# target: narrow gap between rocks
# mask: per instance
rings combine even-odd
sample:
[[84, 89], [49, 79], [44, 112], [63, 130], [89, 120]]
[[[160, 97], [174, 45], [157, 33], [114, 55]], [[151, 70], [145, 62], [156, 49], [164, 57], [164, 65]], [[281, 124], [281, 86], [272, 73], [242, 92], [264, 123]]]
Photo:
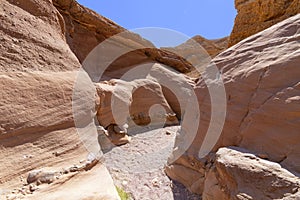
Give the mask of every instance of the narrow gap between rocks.
[[104, 154], [105, 164], [109, 171], [114, 181], [115, 185], [123, 189], [128, 193], [129, 193], [132, 199], [140, 200], [144, 199], [179, 200], [184, 199], [193, 200], [197, 200], [201, 199], [200, 196], [191, 193], [181, 184], [170, 179], [164, 172], [164, 168], [167, 163], [168, 157], [171, 155], [174, 144], [176, 133], [180, 128], [180, 126], [172, 126], [168, 127], [155, 129], [146, 129], [138, 134], [128, 133], [131, 138], [130, 142], [121, 146], [114, 146], [108, 138], [100, 135], [101, 139], [100, 140], [101, 147]]

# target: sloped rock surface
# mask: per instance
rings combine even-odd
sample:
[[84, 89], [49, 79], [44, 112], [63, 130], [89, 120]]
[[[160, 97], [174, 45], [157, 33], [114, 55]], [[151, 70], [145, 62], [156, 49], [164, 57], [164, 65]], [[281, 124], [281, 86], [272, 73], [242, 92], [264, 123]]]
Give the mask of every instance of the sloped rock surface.
[[[297, 175], [300, 171], [299, 164], [299, 132], [300, 128], [299, 119], [299, 86], [300, 68], [298, 67], [300, 62], [300, 34], [299, 30], [300, 24], [300, 15], [298, 14], [259, 33], [246, 39], [222, 53], [213, 60], [216, 64], [223, 74], [223, 79], [227, 95], [227, 114], [224, 127], [220, 137], [212, 151], [215, 152], [221, 147], [228, 146], [238, 146], [246, 149], [265, 159], [275, 162], [280, 163], [284, 168]], [[200, 177], [209, 162], [209, 158], [198, 158], [198, 154], [209, 125], [211, 114], [211, 106], [210, 97], [204, 79], [201, 77], [195, 89], [199, 95], [199, 104], [201, 112], [198, 132], [193, 144], [190, 146], [185, 155], [173, 163], [186, 167], [188, 172], [191, 169], [197, 171]], [[174, 178], [180, 178], [174, 173], [169, 173]], [[185, 122], [187, 127], [191, 122]], [[183, 169], [180, 174], [184, 174]], [[186, 185], [191, 188], [192, 185]]]
[[190, 71], [186, 73], [189, 76], [195, 78], [199, 78], [201, 73], [205, 70], [206, 66], [210, 63], [211, 59], [215, 57], [220, 53], [227, 49], [228, 47], [228, 43], [229, 39], [228, 37], [220, 38], [222, 39], [209, 40], [199, 35], [193, 37], [185, 42], [175, 47], [162, 47], [161, 49], [166, 51], [173, 52], [183, 57], [184, 58], [194, 66], [194, 68]]
[[75, 77], [75, 73], [69, 72], [52, 73], [32, 72], [28, 73], [20, 72], [11, 73], [3, 72], [0, 78], [0, 94], [2, 98], [0, 105], [1, 108], [0, 113], [1, 117], [0, 118], [0, 134], [9, 136], [15, 134], [25, 134], [34, 131], [47, 131], [73, 127], [74, 125], [72, 115], [71, 99], [72, 93], [72, 85]]
[[223, 51], [228, 48], [228, 37], [225, 37], [220, 39], [210, 40], [203, 37], [199, 35], [196, 35], [184, 43], [176, 47], [175, 48], [175, 49], [180, 51], [181, 49], [183, 55], [186, 55], [187, 58], [193, 54], [193, 48], [197, 48], [194, 44], [196, 43], [203, 47], [212, 58], [216, 56]]
[[53, 5], [48, 1], [39, 2], [32, 0], [26, 1], [21, 0], [19, 1], [0, 1], [0, 21], [1, 19], [0, 30], [1, 41], [0, 48], [0, 70], [3, 72], [23, 71], [24, 72], [32, 70], [43, 71], [65, 71], [75, 69], [79, 67], [79, 63], [67, 44], [65, 42], [65, 38], [62, 31], [63, 21], [62, 17]]
[[[67, 42], [79, 61], [82, 63], [89, 53], [98, 45], [115, 35], [119, 35], [121, 37], [113, 37], [112, 41], [116, 42], [118, 47], [123, 45], [132, 48], [132, 52], [122, 55], [111, 63], [109, 69], [106, 73], [106, 80], [113, 78], [120, 78], [119, 71], [128, 70], [133, 66], [138, 64], [150, 62], [157, 62], [171, 67], [183, 73], [188, 73], [194, 70], [194, 68], [188, 60], [191, 53], [188, 53], [192, 43], [191, 40], [198, 43], [207, 51], [210, 56], [214, 57], [219, 53], [226, 49], [228, 45], [228, 37], [214, 40], [208, 40], [200, 36], [195, 36], [192, 39], [170, 51], [166, 48], [158, 49], [150, 42], [142, 38], [138, 35], [128, 31], [110, 20], [79, 4], [74, 0], [54, 0], [53, 3], [63, 17], [65, 23], [64, 30]], [[110, 48], [107, 48], [107, 54], [109, 54]], [[180, 54], [175, 52], [180, 51]], [[113, 49], [114, 52], [117, 49]]]
[[65, 24], [65, 33], [67, 40], [67, 42], [72, 50], [79, 60], [82, 63], [86, 57], [92, 49], [105, 39], [126, 30], [110, 20], [79, 4], [74, 0], [54, 0], [53, 2], [63, 17]]
[[[98, 95], [100, 97], [97, 115], [100, 125], [106, 128], [110, 125], [115, 124], [123, 125], [128, 123], [129, 127], [137, 125], [148, 125], [150, 124], [155, 126], [168, 125], [176, 125], [185, 111], [189, 98], [192, 94], [194, 84], [193, 80], [184, 75], [177, 72], [171, 68], [156, 63], [150, 63], [137, 67], [136, 65], [138, 71], [139, 79], [128, 79], [124, 76], [122, 80], [113, 79], [109, 81], [105, 81], [95, 84], [97, 89]], [[162, 107], [155, 107], [155, 105], [159, 105]]]
[[[0, 93], [1, 97], [0, 106], [0, 147], [1, 151], [0, 162], [0, 170], [1, 198], [34, 199], [27, 196], [32, 192], [37, 194], [38, 199], [58, 199], [62, 193], [56, 193], [57, 197], [53, 197], [53, 191], [41, 197], [39, 192], [41, 188], [37, 188], [32, 185], [27, 185], [26, 174], [30, 171], [44, 167], [48, 167], [58, 172], [64, 167], [77, 163], [86, 157], [88, 153], [82, 144], [74, 126], [72, 110], [72, 100], [73, 86], [76, 75], [75, 71], [81, 67], [77, 58], [73, 53], [66, 41], [65, 34], [64, 19], [51, 1], [20, 0], [16, 1], [10, 0], [0, 2], [0, 85]], [[106, 187], [112, 189], [112, 195], [118, 199], [116, 191], [108, 172], [101, 169], [102, 176], [108, 178], [109, 183]], [[76, 187], [82, 187], [78, 180], [72, 186], [63, 188], [70, 192]], [[89, 194], [83, 194], [82, 198], [86, 197], [93, 198], [94, 187], [89, 187]], [[39, 182], [52, 183], [52, 176], [49, 180], [42, 178]], [[79, 174], [83, 180], [88, 177], [89, 173]], [[50, 191], [46, 183], [42, 191]], [[96, 174], [101, 172], [97, 170], [92, 177]], [[62, 189], [61, 183], [57, 190]], [[90, 178], [86, 183], [91, 183]]]

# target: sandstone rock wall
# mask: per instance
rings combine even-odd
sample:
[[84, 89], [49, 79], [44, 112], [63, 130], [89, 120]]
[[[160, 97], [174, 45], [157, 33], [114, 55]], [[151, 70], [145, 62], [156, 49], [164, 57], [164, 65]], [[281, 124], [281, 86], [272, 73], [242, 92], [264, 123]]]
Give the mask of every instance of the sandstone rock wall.
[[[80, 5], [73, 0], [54, 0], [53, 3], [63, 17], [65, 24], [65, 34], [67, 42], [72, 50], [79, 60], [82, 63], [91, 50], [95, 48], [99, 44], [112, 36], [126, 31], [123, 27], [85, 7]], [[193, 66], [187, 61], [173, 51], [168, 51], [168, 48], [156, 49], [154, 45], [150, 42], [133, 33], [128, 32], [123, 39], [119, 38], [117, 40], [118, 45], [131, 46], [134, 51], [122, 56], [111, 64], [110, 69], [107, 73], [108, 78], [119, 78], [119, 71], [124, 69], [128, 70], [131, 66], [151, 61], [167, 65], [181, 72], [186, 73], [194, 70]], [[228, 45], [228, 38], [225, 38], [213, 40], [208, 40], [200, 36], [195, 36], [190, 40], [183, 44], [172, 50], [180, 51], [186, 60], [190, 56], [189, 54], [191, 46], [195, 42], [199, 44], [207, 51], [210, 56], [214, 57], [219, 53], [226, 49]]]
[[299, 0], [235, 0], [235, 6], [238, 13], [235, 20], [234, 27], [230, 36], [229, 46], [231, 46], [246, 38], [267, 28], [279, 22], [296, 14], [300, 12], [300, 4]]
[[86, 57], [91, 50], [101, 42], [108, 38], [125, 30], [125, 29], [116, 24], [110, 20], [102, 16], [87, 8], [82, 6], [73, 0], [54, 0], [53, 3], [56, 7], [63, 17], [65, 24], [65, 34], [67, 42], [72, 50], [79, 60], [82, 63]]
[[[140, 75], [139, 79], [125, 80], [112, 79], [109, 81], [104, 81], [99, 83], [95, 83], [99, 97], [100, 97], [98, 109], [98, 120], [101, 126], [106, 127], [112, 124], [116, 124], [115, 117], [119, 117], [119, 122], [131, 124], [144, 125], [152, 123], [160, 125], [174, 125], [178, 124], [178, 119], [181, 119], [181, 115], [187, 105], [187, 98], [190, 94], [195, 83], [190, 79], [182, 74], [171, 70], [163, 65], [150, 63], [143, 65], [144, 69], [139, 75]], [[155, 104], [161, 105], [164, 110], [164, 114], [161, 113], [161, 109], [151, 111], [154, 119], [150, 120], [150, 108]]]
[[45, 1], [37, 2], [33, 0], [26, 0], [14, 1], [0, 1], [0, 18], [1, 22], [0, 29], [1, 40], [0, 51], [0, 69], [2, 72], [23, 71], [50, 71], [54, 72], [61, 71], [66, 71], [78, 68], [79, 64], [77, 59], [72, 52], [69, 47], [65, 42], [65, 38], [62, 27], [63, 27], [63, 20], [61, 15], [49, 1]]
[[[1, 98], [0, 105], [0, 177], [1, 199], [36, 199], [28, 196], [38, 187], [26, 184], [26, 177], [29, 171], [34, 169], [47, 168], [58, 171], [78, 163], [86, 158], [88, 153], [81, 142], [74, 126], [72, 107], [72, 100], [73, 86], [76, 75], [75, 70], [80, 69], [80, 63], [66, 42], [65, 33], [65, 24], [62, 16], [51, 1], [21, 0], [0, 1], [0, 94]], [[55, 187], [51, 189], [51, 193], [47, 193], [48, 187], [39, 188], [38, 199], [66, 199], [76, 199], [76, 194], [72, 197], [71, 193], [75, 194], [79, 189], [74, 192], [74, 188], [78, 187], [84, 190], [79, 181], [73, 181], [70, 186], [63, 184], [71, 177], [59, 175], [60, 181], [56, 182]], [[116, 191], [108, 172], [101, 168], [100, 180], [106, 180], [106, 186], [110, 188], [111, 194], [118, 199]], [[91, 170], [89, 174], [79, 174], [83, 182], [89, 176], [96, 177], [100, 171]], [[89, 198], [93, 198], [91, 194], [97, 190], [97, 197], [101, 196], [99, 188], [89, 187]], [[62, 188], [68, 192], [59, 193]]]
[[[25, 184], [26, 176], [30, 170], [47, 167], [60, 172], [62, 168], [71, 166], [86, 158], [88, 153], [81, 142], [74, 124], [74, 117], [72, 111], [72, 99], [74, 83], [77, 75], [76, 71], [81, 67], [81, 63], [93, 47], [105, 39], [124, 30], [118, 25], [86, 8], [79, 5], [74, 1], [56, 1], [14, 0], [0, 1], [0, 94], [1, 98], [0, 105], [0, 181], [1, 187], [8, 190], [21, 188]], [[154, 49], [148, 49], [136, 52], [129, 57], [124, 57], [113, 64], [114, 69], [112, 74], [119, 75], [123, 67], [129, 68], [134, 64], [138, 64], [148, 61], [153, 61], [169, 63], [175, 69], [188, 71], [190, 65], [180, 57], [170, 53]], [[155, 79], [149, 79], [149, 95], [158, 103], [164, 102], [170, 114], [172, 110], [169, 106], [162, 88]], [[153, 45], [139, 36], [128, 32], [129, 41], [123, 38], [118, 38], [118, 44], [141, 48]], [[145, 96], [139, 94], [134, 99], [134, 113], [146, 112], [144, 107], [140, 106], [146, 101]], [[61, 179], [52, 189], [59, 192], [54, 195], [69, 195], [60, 191], [60, 187], [64, 183]], [[77, 180], [61, 191], [72, 191], [71, 187], [80, 188], [80, 180]], [[98, 175], [97, 171], [91, 170], [93, 172], [80, 175], [84, 181], [86, 176], [91, 178], [91, 174]], [[37, 194], [46, 195], [44, 199], [51, 198], [51, 194], [46, 189]], [[94, 189], [100, 191], [95, 187], [91, 187], [88, 194], [90, 199]], [[30, 188], [26, 190], [20, 189], [20, 193], [27, 194]], [[159, 95], [155, 94], [156, 89], [160, 91]], [[171, 116], [173, 120], [177, 121], [176, 117]], [[153, 101], [149, 102], [148, 108]], [[184, 76], [180, 81], [185, 80]]]
[[[216, 152], [220, 147], [229, 146], [239, 146], [256, 155], [267, 160], [277, 163], [297, 176], [300, 172], [299, 163], [299, 133], [300, 127], [298, 122], [300, 115], [299, 99], [300, 70], [299, 66], [300, 60], [300, 34], [299, 30], [300, 24], [300, 15], [298, 14], [259, 33], [250, 37], [225, 51], [218, 56], [213, 60], [222, 72], [227, 96], [227, 113], [224, 128], [220, 137], [212, 152]], [[170, 165], [167, 171], [170, 176], [186, 184], [192, 191], [201, 193], [207, 182], [210, 178], [207, 174], [207, 169], [211, 169], [210, 158], [199, 158], [198, 154], [209, 124], [211, 115], [211, 106], [210, 97], [204, 79], [201, 78], [195, 89], [199, 95], [199, 104], [201, 112], [200, 116], [199, 129], [196, 137], [193, 143], [182, 157]], [[183, 119], [183, 130], [189, 130], [189, 123]], [[259, 177], [263, 175], [256, 171], [253, 175]], [[232, 188], [224, 192], [232, 195]], [[265, 194], [261, 198], [263, 199], [272, 198]], [[236, 196], [234, 197], [230, 196], [230, 199], [243, 199]], [[227, 187], [239, 187], [236, 183]], [[195, 182], [186, 182], [186, 180], [193, 180], [197, 177]], [[244, 198], [256, 199], [253, 195]], [[253, 163], [253, 169], [260, 167]], [[284, 189], [275, 190], [284, 193]], [[175, 170], [179, 166], [181, 170]], [[241, 176], [246, 175], [242, 171]], [[217, 181], [215, 184], [223, 184]], [[289, 184], [281, 187], [286, 188]], [[187, 168], [184, 171], [182, 167]], [[197, 172], [197, 176], [193, 175]], [[220, 174], [224, 173], [219, 171]]]
[[[87, 55], [96, 45], [113, 35], [124, 31], [122, 27], [71, 0], [38, 1], [34, 0], [5, 0], [0, 2], [0, 94], [1, 98], [0, 107], [0, 180], [1, 188], [15, 189], [23, 185], [27, 171], [45, 166], [57, 169], [72, 165], [86, 158], [87, 152], [83, 146], [75, 128], [72, 110], [72, 94], [76, 71]], [[219, 147], [235, 145], [241, 147], [256, 155], [255, 161], [249, 161], [249, 155], [242, 152], [233, 152], [229, 150], [221, 150], [205, 159], [199, 160], [197, 154], [201, 140], [209, 122], [210, 100], [204, 82], [201, 78], [196, 88], [200, 95], [199, 99], [201, 110], [201, 124], [196, 140], [185, 154], [168, 168], [170, 176], [182, 182], [192, 191], [204, 194], [204, 198], [256, 198], [257, 189], [253, 188], [249, 191], [244, 191], [249, 185], [245, 180], [251, 176], [269, 176], [265, 183], [274, 185], [269, 192], [267, 187], [263, 189], [264, 196], [294, 198], [299, 180], [277, 165], [272, 168], [274, 162], [280, 163], [285, 168], [296, 175], [300, 173], [299, 148], [299, 82], [299, 38], [300, 15], [297, 15], [240, 43], [217, 56], [214, 60], [219, 68], [224, 72], [223, 76], [227, 92], [228, 112], [224, 130], [214, 150], [217, 151]], [[117, 78], [128, 69], [144, 62], [153, 61], [166, 64], [180, 72], [190, 72], [192, 68], [191, 64], [179, 56], [164, 50], [154, 49], [152, 44], [138, 36], [129, 32], [126, 38], [117, 38], [118, 44], [141, 49], [119, 58], [112, 65], [106, 79]], [[167, 112], [175, 112], [178, 118], [182, 113], [181, 106], [187, 103], [185, 98], [176, 100], [168, 88], [158, 84], [160, 80], [152, 76], [142, 79], [149, 84], [135, 95], [132, 102], [134, 114], [147, 111], [141, 104], [147, 100], [147, 108], [153, 103], [162, 103]], [[56, 192], [63, 185], [70, 185], [54, 195], [68, 195], [74, 188], [83, 190], [80, 180], [90, 184], [93, 177], [99, 177], [97, 170], [90, 173], [84, 173], [66, 184], [62, 181], [53, 187]], [[162, 80], [169, 80], [175, 85], [186, 88], [184, 84], [193, 85], [193, 81], [181, 75], [173, 74], [172, 70], [162, 67], [151, 73], [163, 73]], [[199, 41], [213, 55], [227, 43], [223, 40], [208, 42], [199, 37]], [[298, 12], [298, 0], [284, 6], [288, 13]], [[229, 160], [236, 157], [254, 167], [253, 169]], [[42, 193], [51, 199], [51, 194], [46, 189], [35, 195], [38, 200]], [[257, 1], [237, 2], [238, 9]], [[99, 190], [95, 187], [85, 189], [90, 194]], [[267, 17], [270, 22], [278, 14], [274, 13]], [[270, 162], [266, 163], [256, 157], [267, 158]], [[114, 121], [108, 121], [103, 124], [110, 125]], [[224, 180], [230, 180], [230, 184], [226, 185]], [[81, 198], [94, 198], [89, 195]], [[276, 174], [267, 170], [274, 169]], [[139, 82], [134, 87], [142, 86]], [[228, 170], [223, 166], [231, 166]], [[242, 174], [236, 175], [236, 170]], [[144, 91], [149, 95], [143, 96]], [[184, 95], [189, 95], [189, 90]]]

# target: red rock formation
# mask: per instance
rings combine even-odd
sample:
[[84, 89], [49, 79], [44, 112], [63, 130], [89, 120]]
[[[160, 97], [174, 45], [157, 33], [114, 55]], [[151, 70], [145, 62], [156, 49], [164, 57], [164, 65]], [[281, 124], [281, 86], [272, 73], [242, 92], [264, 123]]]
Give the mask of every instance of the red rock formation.
[[248, 152], [243, 149], [231, 147], [232, 148], [220, 148], [216, 154], [216, 156], [213, 161], [214, 165], [206, 175], [203, 191], [203, 195], [202, 198], [208, 200], [223, 199], [221, 200], [240, 199], [298, 199], [300, 196], [299, 190], [300, 179], [276, 163], [261, 159]]
[[[227, 114], [222, 134], [212, 152], [216, 152], [220, 147], [233, 146], [239, 146], [265, 159], [278, 163], [283, 167], [291, 172], [296, 174], [300, 173], [299, 156], [300, 149], [299, 136], [300, 124], [298, 123], [300, 115], [299, 98], [300, 70], [298, 66], [300, 62], [299, 41], [300, 36], [298, 29], [300, 25], [300, 16], [299, 14], [246, 39], [217, 56], [213, 61], [223, 73], [223, 78], [227, 96]], [[182, 182], [194, 192], [202, 193], [202, 189], [206, 186], [207, 175], [206, 171], [219, 165], [213, 162], [211, 164], [208, 158], [198, 159], [198, 153], [210, 122], [211, 110], [210, 96], [203, 78], [202, 77], [196, 87], [199, 97], [199, 102], [201, 113], [200, 127], [194, 142], [180, 159], [171, 164], [167, 171], [170, 176]], [[239, 185], [231, 185], [221, 193], [231, 196]], [[258, 172], [251, 172], [244, 168], [240, 175], [245, 177], [249, 173], [258, 178], [264, 175]], [[183, 119], [183, 130], [188, 130], [189, 123]], [[275, 191], [279, 196], [285, 194], [285, 189], [279, 189]], [[195, 182], [186, 182], [186, 180], [195, 180], [195, 172], [199, 173]], [[261, 199], [268, 199], [267, 194], [262, 194]], [[252, 163], [253, 169], [259, 168], [256, 163]], [[224, 184], [219, 179], [216, 184]], [[254, 192], [249, 197], [256, 198]], [[237, 194], [229, 199], [238, 198]], [[221, 171], [217, 168], [218, 172], [223, 176]], [[235, 182], [239, 175], [235, 175]], [[299, 181], [295, 178], [294, 184]], [[283, 188], [288, 187], [288, 182]]]
[[246, 38], [267, 28], [300, 12], [300, 4], [299, 0], [235, 0], [235, 6], [238, 12], [235, 20], [234, 27], [230, 36], [229, 46], [231, 46]]
[[[67, 42], [72, 50], [79, 60], [82, 63], [90, 51], [96, 47], [100, 43], [114, 35], [126, 31], [124, 28], [116, 24], [110, 20], [79, 4], [74, 0], [53, 0], [54, 4], [60, 12], [64, 19], [65, 25], [65, 33], [67, 40]], [[123, 68], [126, 68], [134, 65], [151, 61], [158, 62], [167, 65], [185, 73], [190, 71], [194, 68], [187, 62], [179, 56], [170, 52], [157, 49], [155, 47], [152, 43], [142, 38], [139, 35], [129, 32], [123, 35], [123, 40], [119, 38], [117, 43], [120, 45], [131, 46], [132, 48], [137, 50], [123, 56], [112, 64], [111, 69], [117, 71]], [[114, 78], [118, 78], [120, 77], [110, 74]]]
[[[20, 0], [16, 1], [10, 0], [0, 1], [0, 84], [1, 107], [0, 112], [0, 181], [1, 187], [10, 190], [22, 187], [29, 171], [45, 167], [61, 174], [61, 168], [75, 164], [86, 157], [88, 153], [84, 147], [75, 127], [72, 109], [72, 101], [81, 101], [77, 99], [72, 99], [76, 72], [81, 67], [81, 63], [91, 49], [100, 42], [124, 29], [109, 20], [78, 4], [74, 1], [52, 1], [48, 1]], [[154, 49], [145, 49], [142, 48], [153, 44], [132, 33], [126, 33], [131, 40], [128, 44], [123, 38], [118, 39], [121, 45], [131, 45], [144, 49], [133, 53], [131, 59], [125, 56], [113, 64], [115, 74], [119, 74], [122, 68], [149, 61], [156, 60], [167, 63], [179, 70], [189, 71], [189, 64], [177, 55]], [[99, 186], [93, 181], [94, 187], [81, 186], [80, 182], [88, 184], [93, 177], [104, 176], [100, 180], [106, 181], [100, 184], [106, 184], [114, 196], [115, 189], [106, 171], [98, 171], [91, 168], [90, 173], [79, 174], [79, 178], [65, 184], [66, 179], [71, 178], [73, 174], [60, 177], [56, 184], [49, 186], [51, 193], [47, 192], [47, 189], [40, 191], [37, 195], [33, 195], [32, 199], [45, 199], [53, 197], [57, 199], [76, 198], [71, 192], [72, 188], [80, 188], [88, 193], [81, 197], [93, 198], [94, 192], [99, 196]], [[153, 79], [148, 88], [159, 90], [159, 95], [152, 91], [155, 102], [168, 104], [157, 80]], [[29, 195], [36, 187], [28, 185], [17, 194], [11, 195]], [[138, 108], [146, 109], [140, 105], [145, 98], [140, 93], [136, 99], [135, 111], [139, 112]], [[171, 108], [167, 107], [171, 113]], [[61, 187], [63, 183], [65, 187]]]

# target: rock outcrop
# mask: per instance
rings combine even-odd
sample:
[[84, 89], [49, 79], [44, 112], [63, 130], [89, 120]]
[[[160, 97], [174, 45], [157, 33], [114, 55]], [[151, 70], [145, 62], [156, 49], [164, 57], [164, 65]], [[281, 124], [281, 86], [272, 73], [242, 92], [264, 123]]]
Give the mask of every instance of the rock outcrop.
[[[167, 125], [178, 125], [178, 121], [176, 115], [172, 110], [165, 98], [163, 94], [161, 86], [158, 83], [151, 80], [144, 79], [140, 79], [128, 82], [120, 80], [115, 80], [113, 79], [108, 82], [101, 83], [97, 84], [97, 88], [98, 94], [100, 98], [100, 105], [97, 114], [99, 123], [103, 126], [107, 127], [112, 124], [117, 124], [116, 119], [123, 124], [129, 123], [129, 126], [135, 124], [140, 126], [149, 124], [156, 125], [166, 124]], [[156, 104], [162, 106], [166, 113], [161, 113], [161, 109], [155, 110], [151, 113], [149, 112], [151, 107]]]
[[[160, 127], [167, 125], [178, 125], [179, 123], [175, 113], [173, 111], [164, 97], [161, 86], [158, 83], [148, 79], [140, 79], [128, 82], [125, 81], [112, 79], [108, 82], [104, 82], [96, 84], [97, 92], [100, 98], [100, 104], [98, 108], [97, 115], [98, 120], [101, 126], [108, 130], [107, 135], [114, 145], [120, 145], [128, 143], [130, 140], [126, 134], [126, 130], [122, 131], [123, 127], [133, 129], [137, 126]], [[153, 105], [159, 105], [163, 108], [151, 109]]]
[[[99, 44], [114, 35], [123, 35], [118, 38], [114, 38], [118, 46], [124, 46], [132, 48], [132, 52], [122, 55], [110, 65], [109, 69], [105, 74], [107, 77], [103, 80], [108, 80], [111, 78], [119, 78], [120, 71], [129, 70], [131, 66], [143, 63], [152, 62], [157, 62], [166, 65], [184, 73], [188, 73], [195, 70], [194, 68], [188, 60], [189, 56], [194, 53], [190, 48], [195, 48], [194, 42], [199, 44], [207, 51], [210, 56], [214, 57], [219, 53], [226, 49], [228, 45], [228, 37], [214, 40], [208, 40], [200, 36], [195, 36], [185, 43], [174, 48], [171, 52], [169, 48], [164, 48], [158, 49], [150, 42], [142, 38], [138, 35], [127, 31], [122, 27], [116, 24], [112, 21], [79, 4], [74, 0], [54, 0], [53, 3], [63, 17], [65, 24], [65, 33], [67, 42], [79, 61], [82, 63], [89, 53]], [[106, 51], [110, 51], [109, 47]], [[180, 56], [184, 54], [184, 58]], [[174, 52], [175, 49], [175, 52], [180, 52], [180, 54]], [[125, 32], [125, 34], [120, 34]]]
[[[300, 16], [299, 14], [246, 39], [217, 56], [213, 61], [221, 71], [227, 95], [227, 113], [223, 130], [214, 147], [212, 153], [217, 151], [220, 147], [233, 146], [241, 147], [264, 159], [277, 163], [297, 176], [300, 172], [299, 157], [300, 150], [299, 137], [300, 126], [299, 122], [300, 112], [299, 96], [300, 92], [300, 70], [299, 66], [300, 60], [300, 34], [299, 30], [300, 24]], [[198, 154], [208, 128], [211, 119], [211, 104], [205, 80], [201, 77], [195, 89], [197, 91], [201, 113], [199, 123], [199, 128], [195, 140], [183, 156], [169, 166], [167, 172], [171, 177], [184, 183], [194, 192], [202, 193], [202, 189], [206, 187], [208, 179], [207, 170], [211, 168], [209, 157], [199, 159]], [[292, 185], [288, 182], [281, 182], [277, 192], [284, 193], [291, 193], [287, 189]], [[239, 181], [238, 176], [246, 176], [251, 173], [247, 170], [231, 176], [232, 180]], [[183, 130], [189, 130], [189, 123], [183, 119]], [[272, 195], [261, 193], [261, 199], [272, 198]], [[253, 193], [243, 199], [257, 199]], [[196, 177], [196, 181], [192, 183], [185, 181]], [[253, 162], [253, 169], [261, 167]], [[264, 175], [257, 172], [258, 177]], [[247, 191], [249, 186], [244, 185]], [[239, 166], [243, 168], [243, 162]], [[217, 172], [226, 175], [222, 171]], [[179, 134], [178, 140], [182, 139]], [[233, 173], [229, 171], [225, 173]]]
[[204, 71], [206, 66], [208, 65], [212, 58], [216, 57], [217, 55], [223, 51], [228, 48], [228, 43], [229, 39], [228, 37], [220, 38], [222, 39], [209, 40], [199, 35], [198, 35], [175, 47], [163, 47], [160, 49], [172, 52], [176, 52], [176, 53], [184, 58], [189, 62], [193, 64], [195, 68], [193, 68], [190, 72], [186, 73], [189, 77], [197, 78], [201, 75], [199, 74]]
[[[178, 125], [181, 118], [182, 113], [184, 113], [187, 105], [187, 97], [191, 96], [191, 94], [194, 83], [190, 78], [171, 69], [165, 66], [158, 64], [149, 63], [138, 66], [143, 70], [138, 73], [140, 79], [113, 79], [95, 84], [99, 98], [99, 104], [97, 108], [97, 117], [100, 125], [107, 129], [108, 127], [115, 126], [119, 126], [121, 129], [125, 124], [128, 129], [134, 130], [140, 126], [156, 127], [160, 127], [172, 125]], [[120, 140], [115, 140], [114, 144], [118, 144], [125, 139], [119, 136]], [[115, 134], [112, 130], [108, 135]]]
[[146, 63], [150, 61], [157, 62], [167, 65], [176, 69], [181, 72], [187, 73], [193, 69], [191, 64], [181, 57], [171, 52], [158, 49], [150, 42], [142, 38], [138, 35], [128, 31], [110, 20], [79, 4], [74, 0], [54, 0], [53, 3], [63, 17], [65, 24], [65, 31], [67, 42], [72, 50], [79, 60], [82, 63], [91, 50], [95, 48], [100, 43], [114, 35], [124, 32], [127, 32], [121, 36], [123, 37], [116, 38], [118, 46], [124, 46], [132, 48], [133, 51], [122, 56], [111, 64], [110, 70], [116, 72], [116, 73], [110, 73], [108, 78], [118, 78], [116, 71], [141, 63]]
[[248, 37], [265, 29], [298, 13], [300, 13], [300, 4], [299, 0], [235, 0], [235, 6], [238, 13], [236, 17], [234, 27], [230, 36], [229, 47]]
[[176, 51], [183, 51], [182, 54], [187, 56], [185, 57], [187, 58], [193, 55], [193, 49], [197, 48], [199, 47], [195, 47], [195, 43], [199, 44], [200, 46], [206, 50], [209, 55], [213, 58], [226, 49], [227, 49], [228, 45], [228, 41], [229, 39], [230, 38], [226, 37], [219, 39], [210, 40], [203, 37], [199, 35], [193, 37], [184, 43], [177, 46], [175, 48]]
[[0, 67], [1, 72], [26, 72], [34, 70], [37, 71], [49, 71], [53, 72], [73, 70], [79, 67], [79, 62], [65, 42], [65, 37], [63, 31], [63, 20], [61, 15], [49, 1], [38, 2], [31, 0], [22, 0], [18, 1], [0, 1], [0, 16], [1, 23], [0, 27], [1, 41], [0, 50], [1, 52]]
[[[80, 147], [80, 142], [76, 134], [72, 117], [71, 99], [73, 82], [76, 74], [72, 71], [80, 67], [79, 62], [66, 43], [61, 27], [62, 17], [53, 5], [48, 1], [35, 2], [37, 1], [0, 1], [0, 33], [1, 37], [0, 52], [0, 89], [1, 100], [0, 107], [0, 138], [1, 153], [0, 176], [1, 188], [14, 187], [20, 183], [19, 177], [24, 175], [28, 171], [45, 163], [52, 163], [56, 167], [69, 162], [59, 161], [52, 154], [55, 148], [65, 154], [77, 152], [79, 157], [84, 155], [84, 148]], [[61, 135], [68, 135], [62, 142]], [[74, 158], [69, 160], [73, 162]]]

